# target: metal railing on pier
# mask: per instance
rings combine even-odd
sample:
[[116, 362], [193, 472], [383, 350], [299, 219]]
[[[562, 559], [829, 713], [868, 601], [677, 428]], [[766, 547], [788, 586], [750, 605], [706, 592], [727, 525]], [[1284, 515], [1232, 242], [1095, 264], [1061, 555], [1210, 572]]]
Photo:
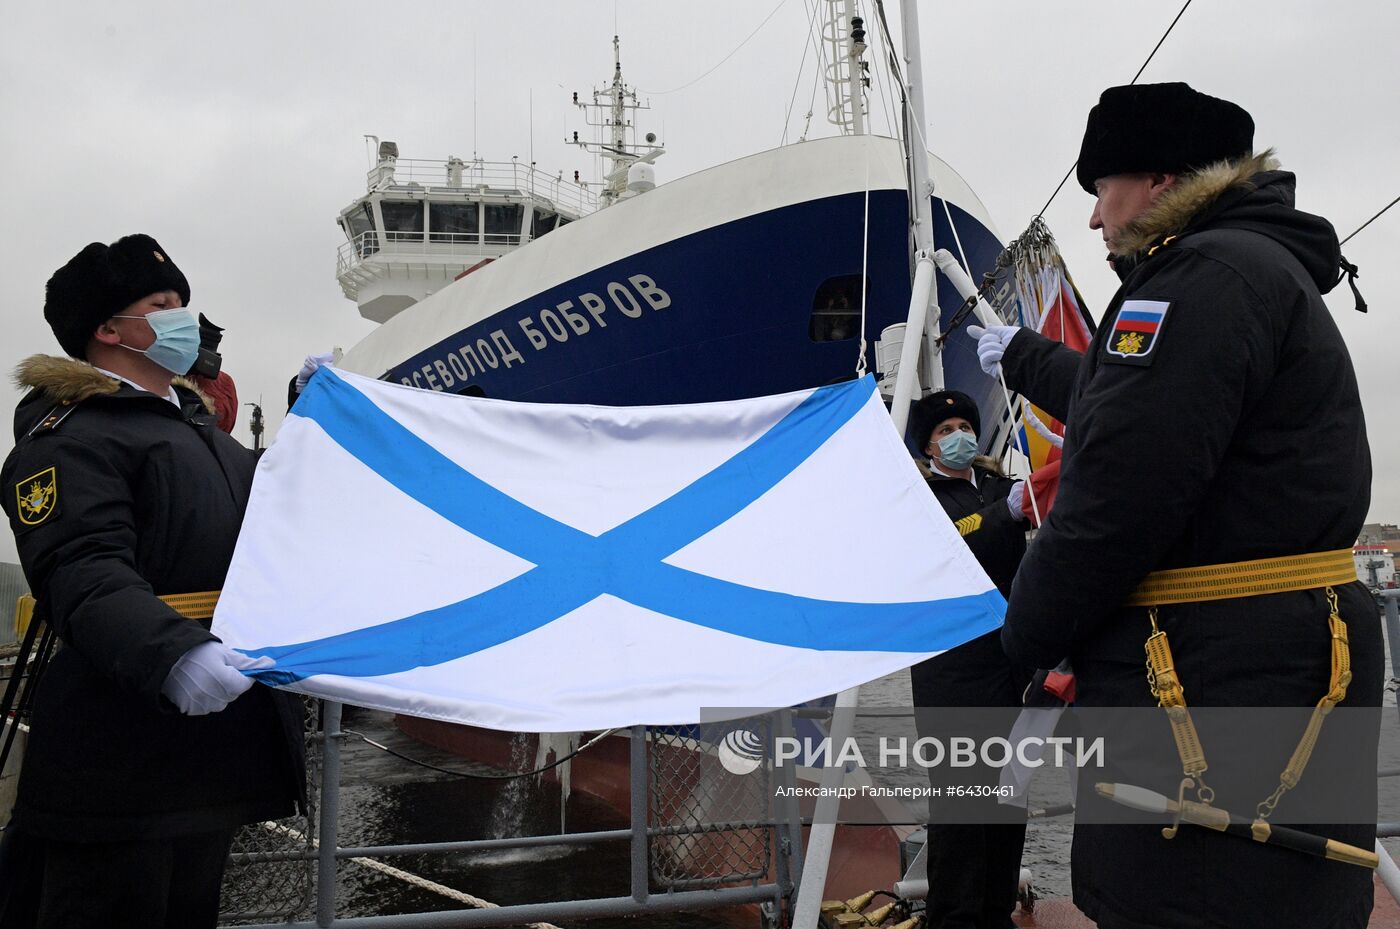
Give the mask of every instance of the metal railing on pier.
[[[319, 799], [304, 831], [283, 823], [246, 827], [226, 876], [224, 925], [236, 923], [256, 929], [415, 929], [419, 927], [489, 927], [758, 905], [763, 913], [778, 914], [795, 888], [800, 872], [802, 818], [792, 791], [774, 791], [774, 781], [792, 787], [793, 768], [737, 776], [720, 770], [711, 746], [726, 729], [715, 726], [692, 727], [682, 735], [634, 726], [629, 733], [629, 825], [626, 829], [428, 843], [350, 847], [339, 846], [343, 731], [341, 704], [326, 701], [321, 705], [315, 762]], [[595, 844], [609, 842], [629, 842], [629, 895], [577, 900], [498, 906], [380, 863], [379, 859], [400, 856]], [[339, 868], [347, 861], [365, 864], [469, 904], [470, 908], [393, 915], [339, 916], [336, 895]], [[265, 874], [290, 869], [305, 876], [304, 890], [283, 895], [283, 909], [268, 905], [255, 912], [233, 900], [268, 896]], [[268, 847], [258, 833], [280, 837], [282, 848]]]

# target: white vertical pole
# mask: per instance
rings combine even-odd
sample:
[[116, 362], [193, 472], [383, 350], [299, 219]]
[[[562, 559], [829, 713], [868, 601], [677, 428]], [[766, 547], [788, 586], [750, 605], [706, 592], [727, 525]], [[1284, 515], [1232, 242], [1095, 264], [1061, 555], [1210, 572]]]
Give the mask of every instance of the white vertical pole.
[[1395, 901], [1400, 902], [1400, 870], [1378, 837], [1375, 841], [1375, 851], [1379, 860], [1377, 872], [1382, 882]]
[[841, 692], [837, 697], [829, 735], [831, 747], [827, 757], [828, 766], [823, 769], [820, 794], [815, 805], [797, 898], [793, 911], [792, 929], [816, 929], [820, 915], [820, 906], [826, 882], [840, 802], [837, 791], [845, 777], [845, 765], [836, 761], [846, 740], [853, 735], [855, 709], [858, 704], [859, 686]]
[[[925, 122], [921, 60], [916, 0], [901, 0], [901, 30], [904, 47], [905, 93], [909, 107], [904, 143], [911, 167], [913, 206], [913, 233], [916, 267], [904, 343], [891, 412], [896, 428], [903, 434], [910, 404], [921, 394], [917, 361], [924, 344], [934, 347], [940, 333], [940, 313], [936, 301], [936, 283], [933, 278], [932, 258], [934, 251], [931, 201], [933, 187], [929, 172], [928, 152], [922, 136]], [[929, 386], [939, 390], [944, 384], [941, 362], [935, 349], [926, 354]]]
[[935, 284], [935, 262], [926, 252], [918, 258], [905, 331], [905, 340], [901, 347], [900, 366], [897, 374], [891, 409], [891, 416], [897, 431], [903, 436], [910, 408], [919, 393], [918, 369], [922, 335], [926, 328], [926, 319]]
[[904, 74], [906, 81], [905, 91], [909, 109], [909, 126], [905, 143], [910, 156], [915, 198], [914, 212], [915, 220], [914, 234], [916, 250], [932, 254], [934, 248], [930, 197], [935, 191], [929, 174], [928, 153], [923, 135], [926, 124], [917, 7], [916, 0], [901, 0], [901, 27], [905, 63]]

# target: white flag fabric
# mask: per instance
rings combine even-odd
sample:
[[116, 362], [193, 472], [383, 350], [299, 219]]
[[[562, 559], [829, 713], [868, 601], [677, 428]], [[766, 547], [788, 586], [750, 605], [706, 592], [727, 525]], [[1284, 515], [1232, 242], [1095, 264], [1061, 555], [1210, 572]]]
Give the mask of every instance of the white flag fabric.
[[616, 407], [519, 403], [435, 393], [323, 368], [308, 385], [257, 468], [248, 510], [214, 620], [214, 632], [239, 652], [275, 659], [271, 670], [251, 672], [263, 682], [328, 699], [449, 721], [516, 731], [583, 731], [635, 724], [674, 725], [700, 722], [703, 708], [789, 706], [869, 681], [998, 628], [1006, 606], [916, 470], [869, 378], [793, 394], [699, 405]]

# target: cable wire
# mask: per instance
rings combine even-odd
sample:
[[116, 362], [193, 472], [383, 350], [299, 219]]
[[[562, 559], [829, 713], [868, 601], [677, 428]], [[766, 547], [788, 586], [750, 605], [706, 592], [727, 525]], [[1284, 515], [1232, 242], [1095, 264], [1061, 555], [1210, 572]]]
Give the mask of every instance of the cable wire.
[[558, 758], [552, 763], [531, 771], [503, 775], [466, 772], [443, 767], [409, 756], [372, 739], [360, 732], [348, 729], [341, 730], [344, 734], [355, 736], [371, 746], [410, 763], [424, 768], [463, 778], [486, 780], [513, 780], [534, 776], [550, 770], [573, 758], [618, 730], [613, 728], [599, 734], [570, 753]]
[[818, 6], [813, 6], [810, 10], [806, 38], [804, 42], [802, 58], [800, 62], [789, 104], [785, 113], [784, 128], [780, 144], [786, 146], [791, 115], [802, 78], [808, 52], [814, 44], [813, 33], [813, 27]]
[[[1129, 86], [1134, 85], [1190, 5], [1194, 0], [1187, 0], [1184, 4], [1130, 82]], [[1044, 206], [1037, 213], [1033, 219], [1042, 217], [1064, 186], [1077, 167], [1078, 158], [1067, 171]]]
[[724, 64], [746, 45], [777, 13], [786, 4], [787, 0], [780, 0], [773, 9], [744, 40], [710, 69], [688, 82], [675, 88], [664, 91], [646, 91], [645, 93], [655, 96], [664, 96], [688, 88], [711, 74]]
[[1396, 198], [1369, 219], [1339, 243], [1340, 245], [1344, 245], [1368, 226], [1400, 201], [1400, 195]]

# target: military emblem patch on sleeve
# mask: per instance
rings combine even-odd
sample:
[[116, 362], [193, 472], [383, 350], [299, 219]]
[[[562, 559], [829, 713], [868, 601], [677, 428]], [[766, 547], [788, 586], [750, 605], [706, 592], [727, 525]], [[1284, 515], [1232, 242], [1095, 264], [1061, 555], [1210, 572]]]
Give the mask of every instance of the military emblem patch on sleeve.
[[43, 523], [55, 512], [57, 500], [57, 488], [56, 467], [51, 467], [17, 482], [15, 488], [17, 503], [17, 514], [20, 522], [26, 526], [34, 526]]
[[1143, 365], [1151, 364], [1154, 348], [1158, 345], [1170, 303], [1165, 301], [1125, 300], [1122, 305], [1104, 344], [1106, 362]]

